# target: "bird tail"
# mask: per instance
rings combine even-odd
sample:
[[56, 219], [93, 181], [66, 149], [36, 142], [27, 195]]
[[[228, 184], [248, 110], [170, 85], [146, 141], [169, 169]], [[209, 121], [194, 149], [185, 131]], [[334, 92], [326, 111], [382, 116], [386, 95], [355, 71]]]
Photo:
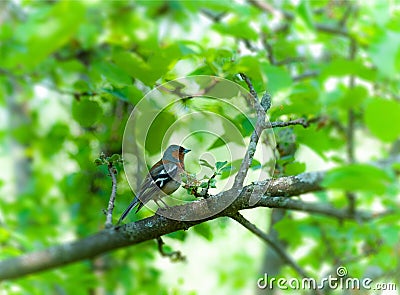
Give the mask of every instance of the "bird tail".
[[118, 221], [119, 222], [116, 224], [120, 224], [126, 217], [135, 206], [139, 203], [138, 210], [137, 208], [136, 213], [143, 207], [143, 203], [141, 202], [137, 196], [135, 196], [135, 197], [124, 212], [123, 213]]

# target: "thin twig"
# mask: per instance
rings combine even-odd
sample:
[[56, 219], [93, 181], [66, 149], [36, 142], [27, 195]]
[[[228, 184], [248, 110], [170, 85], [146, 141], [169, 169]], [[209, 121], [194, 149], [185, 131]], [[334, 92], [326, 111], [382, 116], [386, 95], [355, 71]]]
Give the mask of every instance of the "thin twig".
[[354, 138], [355, 118], [354, 110], [349, 108], [348, 114], [348, 124], [346, 132], [347, 142], [347, 148], [346, 146], [347, 152], [347, 159], [349, 163], [354, 163], [355, 159], [354, 154]]
[[112, 228], [112, 215], [114, 207], [115, 198], [116, 198], [117, 185], [117, 181], [116, 177], [117, 171], [113, 164], [109, 163], [107, 166], [110, 175], [112, 179], [112, 188], [110, 197], [107, 210], [106, 213], [106, 219], [105, 228]]
[[254, 99], [253, 101], [257, 101], [258, 103], [258, 97], [257, 93], [254, 88], [254, 86], [253, 86], [251, 81], [244, 73], [240, 73], [241, 78], [244, 80], [247, 85], [249, 89], [250, 94], [252, 95]]
[[332, 245], [332, 239], [329, 238], [326, 232], [325, 227], [318, 223], [316, 223], [316, 228], [320, 228], [319, 229], [321, 236], [321, 241], [324, 246], [325, 244], [325, 248], [324, 250], [326, 257], [330, 257], [332, 260], [335, 265], [341, 261], [341, 257], [336, 253], [335, 249]]
[[167, 253], [163, 248], [164, 243], [161, 237], [157, 237], [156, 240], [157, 240], [158, 248], [159, 253], [164, 257], [169, 257], [171, 261], [175, 262], [180, 261], [185, 261], [186, 259], [186, 257], [179, 251], [174, 251]]
[[247, 39], [243, 38], [239, 39], [243, 42], [247, 49], [254, 52], [258, 52], [259, 49], [256, 46], [252, 45], [252, 43]]
[[[355, 114], [353, 109], [348, 109], [348, 124], [346, 132], [347, 142], [347, 161], [350, 163], [355, 163], [354, 146], [355, 120]], [[356, 209], [356, 195], [351, 192], [346, 192], [346, 196], [348, 200], [349, 213], [354, 213]], [[356, 55], [357, 45], [355, 39], [351, 37], [350, 41], [349, 54], [349, 60], [354, 60]], [[349, 89], [354, 88], [355, 84], [355, 76], [351, 74], [349, 82]]]
[[[248, 87], [250, 92], [250, 97], [257, 113], [257, 120], [255, 128], [250, 138], [250, 142], [238, 172], [234, 180], [233, 188], [238, 189], [243, 186], [243, 184], [249, 168], [252, 162], [260, 136], [265, 126], [266, 112], [268, 109], [264, 108], [260, 103], [256, 92], [250, 80], [244, 73], [240, 73], [241, 78], [244, 80]], [[270, 95], [267, 95], [269, 98], [270, 100]]]
[[292, 20], [294, 19], [294, 15], [291, 12], [280, 9], [275, 8], [270, 4], [266, 2], [257, 0], [248, 0], [249, 3], [263, 11], [269, 14], [273, 14], [278, 15], [287, 19], [288, 20]]
[[389, 215], [394, 213], [394, 211], [390, 210], [379, 212], [373, 212], [358, 210], [351, 215], [347, 209], [338, 209], [327, 203], [306, 202], [299, 200], [285, 197], [275, 196], [274, 197], [262, 196], [256, 204], [250, 206], [250, 208], [254, 207], [258, 207], [279, 208], [284, 209], [304, 212], [314, 214], [319, 214], [324, 216], [328, 216], [340, 220], [346, 220], [367, 221]]
[[275, 58], [273, 49], [272, 45], [268, 42], [266, 33], [262, 33], [261, 36], [261, 42], [263, 46], [267, 53], [267, 57], [269, 61], [272, 65], [280, 66], [298, 62], [302, 62], [306, 61], [306, 57], [291, 57], [285, 58], [279, 61]]
[[217, 172], [215, 171], [212, 176], [211, 176], [207, 182], [207, 187], [205, 188], [201, 191], [201, 195], [205, 198], [208, 198], [209, 197], [208, 192], [211, 185], [211, 182], [213, 178], [214, 180], [217, 175]]
[[296, 76], [292, 77], [293, 81], [298, 81], [310, 78], [316, 77], [320, 74], [319, 73], [318, 71], [308, 71], [306, 72], [305, 72]]
[[339, 27], [342, 27], [346, 25], [346, 23], [350, 16], [353, 11], [353, 6], [350, 2], [350, 5], [349, 3], [345, 12], [340, 20], [338, 24]]
[[[355, 117], [354, 110], [350, 109], [348, 113], [348, 118], [347, 139], [347, 152], [348, 162], [352, 163], [355, 161], [354, 152], [354, 135], [355, 121]], [[356, 41], [352, 38], [350, 41], [350, 45], [349, 58], [350, 60], [354, 60], [356, 55], [357, 47]], [[354, 75], [351, 75], [350, 78], [349, 83], [349, 87], [350, 89], [354, 88], [355, 84], [355, 79]]]
[[285, 121], [278, 121], [267, 123], [266, 124], [265, 128], [272, 128], [281, 127], [285, 127], [293, 125], [301, 125], [305, 128], [309, 127], [310, 121], [308, 121], [303, 118], [299, 118], [299, 119], [292, 120], [284, 122]]
[[216, 13], [207, 9], [201, 9], [200, 12], [205, 16], [211, 20], [216, 23], [219, 23], [223, 17], [227, 14], [226, 12]]
[[252, 83], [248, 77], [244, 73], [240, 73], [241, 78], [245, 81], [249, 89], [253, 103], [257, 113], [257, 119], [255, 129], [252, 134], [250, 138], [250, 142], [248, 146], [247, 150], [237, 174], [234, 181], [233, 188], [238, 189], [242, 187], [248, 171], [253, 159], [259, 139], [263, 130], [269, 128], [290, 126], [291, 125], [302, 125], [304, 128], [308, 127], [308, 122], [303, 119], [298, 119], [287, 122], [280, 122], [266, 123], [266, 113], [271, 106], [271, 97], [269, 93], [265, 92], [260, 103], [256, 92]]
[[304, 278], [309, 277], [305, 271], [284, 251], [282, 246], [276, 241], [269, 236], [245, 218], [238, 212], [229, 216], [246, 228], [251, 232], [260, 238], [276, 251], [276, 252], [282, 259], [284, 261], [294, 269], [300, 276]]
[[274, 55], [273, 48], [269, 42], [268, 42], [267, 38], [267, 34], [263, 33], [261, 35], [261, 42], [263, 46], [267, 53], [267, 57], [269, 61], [273, 66], [274, 64], [275, 66], [276, 62]]
[[291, 57], [285, 58], [280, 61], [275, 61], [275, 65], [278, 66], [285, 65], [298, 62], [305, 62], [306, 60], [306, 58], [301, 56], [297, 57]]
[[315, 24], [315, 29], [318, 31], [330, 34], [339, 35], [346, 37], [350, 37], [350, 35], [348, 31], [345, 27], [341, 27], [323, 24]]

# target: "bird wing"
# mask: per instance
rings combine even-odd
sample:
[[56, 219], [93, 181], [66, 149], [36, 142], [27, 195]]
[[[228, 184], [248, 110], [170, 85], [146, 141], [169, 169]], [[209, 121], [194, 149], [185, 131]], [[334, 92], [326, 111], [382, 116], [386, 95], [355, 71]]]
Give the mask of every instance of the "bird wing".
[[139, 203], [139, 205], [136, 211], [137, 212], [148, 202], [156, 197], [158, 197], [160, 194], [159, 190], [162, 190], [165, 185], [170, 181], [177, 177], [178, 170], [178, 166], [173, 163], [164, 163], [161, 161], [155, 164], [148, 175], [147, 175], [142, 184], [139, 191], [128, 207], [121, 216], [118, 222], [119, 223], [124, 219], [135, 206]]
[[178, 166], [174, 163], [166, 162], [168, 163], [163, 163], [160, 167], [159, 171], [156, 173], [150, 173], [152, 174], [152, 178], [157, 186], [161, 189], [170, 181], [175, 179], [177, 175], [178, 171]]
[[167, 183], [175, 178], [177, 174], [178, 170], [177, 164], [169, 163], [165, 163], [159, 166], [158, 166], [151, 171], [150, 175], [147, 176], [141, 187], [141, 189], [137, 195], [141, 202], [145, 204], [153, 198], [158, 191], [163, 189]]

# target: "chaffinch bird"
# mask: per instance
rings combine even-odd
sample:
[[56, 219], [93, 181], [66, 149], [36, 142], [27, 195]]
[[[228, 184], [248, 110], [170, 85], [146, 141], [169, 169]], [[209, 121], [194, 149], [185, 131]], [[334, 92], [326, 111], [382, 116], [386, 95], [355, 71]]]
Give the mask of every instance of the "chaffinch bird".
[[161, 197], [172, 194], [174, 192], [181, 186], [181, 175], [184, 171], [184, 157], [190, 150], [177, 145], [170, 145], [164, 153], [162, 159], [152, 166], [141, 185], [138, 193], [128, 207], [123, 213], [119, 219], [118, 224], [128, 215], [132, 208], [139, 204], [137, 208], [136, 213], [150, 200], [154, 200], [158, 206], [157, 202], [160, 201], [166, 206], [165, 202], [161, 200]]

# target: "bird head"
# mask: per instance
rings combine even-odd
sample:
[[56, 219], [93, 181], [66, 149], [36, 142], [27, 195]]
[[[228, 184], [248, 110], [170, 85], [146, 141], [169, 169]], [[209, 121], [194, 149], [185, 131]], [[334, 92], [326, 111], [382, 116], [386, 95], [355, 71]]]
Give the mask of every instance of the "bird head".
[[166, 150], [164, 153], [163, 158], [165, 160], [166, 160], [177, 163], [182, 162], [183, 164], [184, 155], [191, 151], [191, 150], [178, 145], [170, 145]]

